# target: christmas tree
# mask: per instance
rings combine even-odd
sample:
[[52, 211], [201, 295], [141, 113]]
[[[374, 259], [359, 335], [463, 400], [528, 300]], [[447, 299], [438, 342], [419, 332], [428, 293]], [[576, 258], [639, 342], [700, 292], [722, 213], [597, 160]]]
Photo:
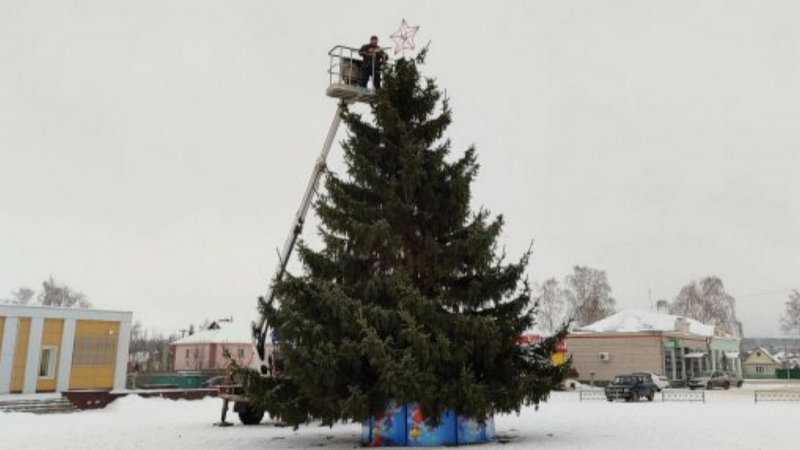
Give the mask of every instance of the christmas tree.
[[342, 115], [350, 133], [343, 144], [347, 174], [327, 173], [324, 190], [315, 205], [323, 245], [318, 250], [301, 243], [297, 252], [304, 268], [303, 275], [288, 275], [275, 285], [276, 302], [261, 302], [261, 312], [279, 336], [284, 369], [281, 377], [249, 383], [251, 397], [275, 416], [295, 425], [313, 418], [329, 424], [339, 421], [363, 421], [392, 402], [419, 401], [426, 417], [435, 418], [448, 408], [481, 421], [493, 413], [514, 411], [546, 399], [552, 387], [562, 380], [569, 365], [553, 366], [550, 360], [556, 341], [564, 337], [565, 329], [536, 346], [519, 346], [517, 338], [534, 324], [535, 305], [524, 277], [531, 250], [522, 251], [519, 259], [509, 262], [497, 243], [503, 224], [502, 216], [492, 216], [486, 209], [471, 210], [471, 184], [479, 171], [474, 147], [454, 159], [444, 133], [451, 121], [451, 109], [433, 79], [423, 77], [418, 69], [424, 62], [424, 50], [416, 59], [400, 59], [385, 70], [383, 86], [374, 96], [367, 117], [347, 110]]

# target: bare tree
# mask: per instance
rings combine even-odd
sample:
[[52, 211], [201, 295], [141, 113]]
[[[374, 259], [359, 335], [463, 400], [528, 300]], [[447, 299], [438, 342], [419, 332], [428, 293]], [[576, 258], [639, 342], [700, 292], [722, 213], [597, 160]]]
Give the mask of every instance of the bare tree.
[[534, 287], [535, 294], [538, 305], [538, 324], [543, 334], [549, 334], [553, 333], [560, 328], [562, 324], [568, 321], [567, 311], [568, 311], [565, 293], [555, 278], [551, 278], [546, 280], [541, 284]]
[[734, 297], [725, 292], [723, 283], [719, 277], [709, 276], [697, 281], [692, 281], [683, 287], [670, 306], [670, 312], [697, 320], [703, 323], [721, 326], [728, 332], [737, 337], [741, 337], [743, 333], [742, 325], [736, 315]]
[[607, 280], [605, 271], [582, 266], [575, 266], [572, 273], [565, 278], [565, 291], [570, 311], [570, 315], [575, 321], [577, 326], [583, 326], [604, 318], [615, 312], [615, 301], [611, 296], [611, 288]]
[[11, 297], [3, 300], [3, 303], [10, 304], [25, 305], [29, 304], [31, 300], [35, 295], [35, 291], [26, 287], [22, 287], [17, 290], [11, 293]]
[[794, 289], [789, 295], [789, 300], [785, 302], [785, 310], [780, 320], [780, 327], [782, 332], [787, 335], [796, 335], [800, 334], [800, 291]]
[[84, 294], [73, 290], [65, 284], [58, 284], [51, 275], [49, 279], [43, 282], [43, 290], [40, 292], [37, 300], [39, 305], [49, 306], [72, 307], [86, 308], [91, 307], [91, 303], [86, 298]]
[[140, 321], [136, 321], [131, 328], [131, 340], [129, 352], [132, 357], [134, 365], [134, 370], [138, 372], [148, 372], [169, 370], [171, 357], [170, 342], [177, 340], [178, 336], [173, 334], [167, 337], [154, 329], [146, 330]]
[[49, 278], [42, 283], [42, 289], [38, 294], [32, 289], [23, 287], [12, 293], [11, 297], [3, 300], [2, 303], [25, 305], [30, 304], [48, 306], [73, 307], [80, 308], [88, 308], [92, 306], [84, 294], [80, 292], [72, 290], [68, 285], [57, 283], [51, 275]]

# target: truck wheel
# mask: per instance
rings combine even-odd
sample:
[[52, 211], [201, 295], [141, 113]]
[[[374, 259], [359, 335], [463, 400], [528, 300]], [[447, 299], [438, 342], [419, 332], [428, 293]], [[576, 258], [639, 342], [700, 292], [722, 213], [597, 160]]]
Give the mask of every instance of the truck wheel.
[[652, 392], [647, 396], [647, 400], [651, 402], [654, 400], [654, 396], [655, 396], [654, 392]]
[[713, 384], [710, 382], [709, 382], [706, 387], [708, 390], [712, 390], [713, 388]]
[[730, 388], [730, 384], [729, 382], [725, 382], [723, 386], [724, 389], [727, 390]]
[[247, 406], [242, 409], [238, 411], [239, 418], [242, 424], [247, 425], [255, 425], [260, 423], [263, 418], [265, 411], [248, 404]]
[[638, 402], [639, 400], [639, 394], [635, 392], [631, 394], [631, 401], [634, 402]]
[[613, 402], [613, 398], [611, 397], [607, 397], [607, 401], [609, 402]]
[[743, 384], [743, 381], [738, 381], [737, 383], [737, 387], [741, 388]]

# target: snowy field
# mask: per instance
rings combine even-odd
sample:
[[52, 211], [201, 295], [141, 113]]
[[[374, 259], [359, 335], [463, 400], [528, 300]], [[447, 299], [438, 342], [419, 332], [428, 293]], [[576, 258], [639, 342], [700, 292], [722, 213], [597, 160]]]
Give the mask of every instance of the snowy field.
[[[501, 416], [496, 419], [498, 432], [505, 442], [468, 448], [537, 449], [668, 449], [683, 448], [756, 449], [797, 448], [800, 435], [796, 422], [800, 414], [800, 402], [753, 403], [753, 389], [788, 389], [800, 391], [800, 386], [772, 382], [757, 385], [747, 384], [741, 389], [707, 392], [706, 403], [652, 402], [629, 404], [623, 402], [589, 401], [579, 402], [577, 392], [557, 392], [537, 411], [528, 407], [520, 415]], [[36, 415], [25, 413], [0, 413], [0, 448], [17, 450], [28, 449], [123, 449], [237, 449], [309, 448], [348, 449], [359, 447], [359, 425], [339, 425], [332, 429], [313, 425], [304, 427], [295, 432], [291, 428], [279, 427], [266, 419], [260, 426], [236, 426], [224, 428], [211, 426], [218, 418], [221, 400], [210, 398], [196, 401], [149, 399], [130, 396], [118, 400], [103, 410], [54, 415]]]

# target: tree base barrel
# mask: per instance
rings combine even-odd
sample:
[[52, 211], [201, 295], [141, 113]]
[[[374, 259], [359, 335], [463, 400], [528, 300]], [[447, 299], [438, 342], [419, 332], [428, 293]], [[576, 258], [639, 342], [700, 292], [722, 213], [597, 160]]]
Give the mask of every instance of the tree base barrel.
[[386, 409], [362, 424], [361, 444], [365, 446], [372, 447], [395, 446], [436, 446], [483, 443], [496, 439], [493, 417], [488, 417], [483, 425], [474, 419], [456, 414], [453, 410], [448, 410], [442, 414], [438, 426], [434, 426], [422, 416], [420, 405], [416, 401], [401, 405], [390, 404]]

